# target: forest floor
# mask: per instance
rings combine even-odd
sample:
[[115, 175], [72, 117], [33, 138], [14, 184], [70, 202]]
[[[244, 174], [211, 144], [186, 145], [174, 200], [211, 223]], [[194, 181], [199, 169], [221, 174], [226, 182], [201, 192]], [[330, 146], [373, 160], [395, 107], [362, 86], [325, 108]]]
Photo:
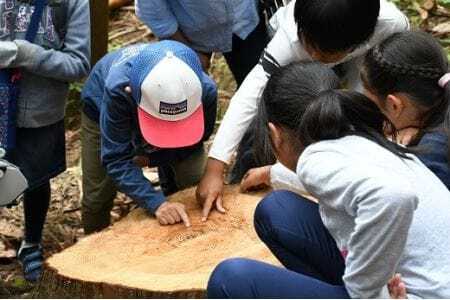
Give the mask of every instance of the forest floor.
[[[81, 225], [80, 197], [82, 193], [81, 186], [80, 153], [80, 116], [79, 109], [80, 105], [79, 94], [82, 87], [82, 83], [71, 85], [71, 94], [67, 110], [67, 124], [66, 141], [68, 170], [52, 181], [52, 200], [44, 231], [43, 246], [47, 257], [72, 245], [83, 236]], [[0, 209], [0, 298], [28, 298], [33, 287], [23, 279], [21, 269], [16, 259], [16, 250], [20, 242], [23, 231], [23, 208], [21, 204], [11, 209]], [[407, 0], [394, 0], [409, 16], [414, 27], [431, 32], [440, 39], [443, 45], [448, 51], [450, 58], [450, 0], [424, 0], [418, 2]], [[109, 39], [110, 51], [123, 46], [154, 39], [151, 33], [135, 16], [133, 6], [128, 6], [111, 13]], [[236, 85], [222, 57], [219, 55], [214, 58], [210, 71], [219, 86], [219, 121], [226, 110], [227, 105], [235, 90]], [[115, 201], [112, 217], [113, 222], [120, 220], [132, 210], [135, 206], [132, 201], [120, 193]], [[156, 170], [149, 170], [151, 177], [157, 178]]]

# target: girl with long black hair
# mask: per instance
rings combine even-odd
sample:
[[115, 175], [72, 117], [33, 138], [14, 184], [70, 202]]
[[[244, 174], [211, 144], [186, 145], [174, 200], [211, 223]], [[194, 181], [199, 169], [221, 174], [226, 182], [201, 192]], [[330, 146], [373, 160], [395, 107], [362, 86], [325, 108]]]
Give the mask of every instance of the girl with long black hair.
[[399, 141], [407, 146], [417, 148], [420, 160], [437, 175], [450, 190], [450, 154], [448, 144], [450, 132], [450, 74], [448, 58], [442, 47], [431, 35], [421, 32], [404, 32], [393, 35], [370, 51], [365, 59], [362, 77], [367, 96], [374, 101], [402, 134]]
[[[384, 135], [393, 126], [374, 102], [359, 93], [335, 90], [333, 75], [322, 65], [316, 63], [293, 64], [282, 68], [272, 76], [264, 92], [258, 118], [260, 122], [258, 140], [266, 144], [259, 151], [272, 150], [279, 161], [297, 177], [298, 187], [318, 199], [319, 205], [289, 191], [276, 191], [267, 196], [258, 206], [255, 213], [255, 227], [258, 235], [287, 269], [245, 259], [231, 259], [220, 264], [212, 274], [208, 288], [208, 297], [216, 298], [384, 298], [401, 296], [431, 298], [450, 298], [450, 238], [448, 234], [450, 207], [450, 193], [442, 182], [406, 148], [388, 140]], [[388, 287], [393, 277], [396, 282], [393, 289]], [[398, 273], [402, 274], [401, 280], [394, 275]]]

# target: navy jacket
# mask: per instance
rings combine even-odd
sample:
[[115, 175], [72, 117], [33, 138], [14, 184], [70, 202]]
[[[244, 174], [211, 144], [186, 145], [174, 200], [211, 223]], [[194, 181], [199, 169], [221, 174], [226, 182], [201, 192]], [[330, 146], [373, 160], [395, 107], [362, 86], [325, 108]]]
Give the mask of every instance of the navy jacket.
[[450, 191], [450, 167], [448, 157], [448, 140], [447, 135], [442, 132], [432, 132], [424, 135], [421, 140], [419, 144], [421, 151], [417, 156], [447, 187]]
[[[129, 86], [129, 73], [135, 64], [134, 59], [142, 47], [158, 47], [158, 43], [137, 45], [125, 48], [109, 54], [97, 63], [86, 83], [82, 92], [82, 97], [84, 104], [84, 113], [91, 119], [99, 123], [101, 134], [101, 158], [109, 176], [115, 181], [119, 189], [133, 199], [142, 207], [153, 213], [166, 200], [162, 192], [156, 191], [149, 181], [144, 177], [142, 170], [131, 161], [137, 153], [144, 153], [148, 155], [152, 166], [157, 166], [178, 159], [182, 159], [190, 155], [199, 145], [181, 149], [156, 149], [145, 143], [141, 135], [137, 119], [137, 102], [125, 91], [125, 87]], [[205, 132], [203, 140], [207, 139], [211, 134], [215, 123], [217, 100], [217, 90], [214, 81], [205, 73], [201, 79], [203, 90], [202, 98], [205, 115]]]

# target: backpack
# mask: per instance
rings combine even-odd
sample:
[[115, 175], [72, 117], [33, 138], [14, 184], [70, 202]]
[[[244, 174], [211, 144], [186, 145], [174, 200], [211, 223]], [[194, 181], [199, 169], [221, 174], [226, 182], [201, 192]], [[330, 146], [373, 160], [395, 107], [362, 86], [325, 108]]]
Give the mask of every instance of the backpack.
[[[7, 152], [14, 148], [16, 143], [16, 122], [17, 102], [19, 95], [19, 88], [21, 77], [20, 69], [0, 69], [0, 148], [4, 148]], [[25, 39], [32, 43], [35, 40], [44, 11], [47, 5], [47, 0], [34, 0], [35, 5], [35, 9], [31, 17], [31, 20], [27, 30]]]
[[48, 6], [52, 8], [52, 14], [53, 24], [58, 35], [62, 41], [63, 41], [67, 32], [67, 26], [68, 8], [68, 4], [69, 0], [48, 0]]

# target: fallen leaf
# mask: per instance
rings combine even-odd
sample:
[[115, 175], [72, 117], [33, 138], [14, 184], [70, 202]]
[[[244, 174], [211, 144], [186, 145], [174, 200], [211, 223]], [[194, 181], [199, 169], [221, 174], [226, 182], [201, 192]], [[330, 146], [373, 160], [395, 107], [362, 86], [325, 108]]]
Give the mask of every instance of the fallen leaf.
[[445, 34], [450, 33], [450, 21], [447, 22], [443, 23], [442, 23], [436, 26], [432, 29], [432, 31], [441, 35]]

